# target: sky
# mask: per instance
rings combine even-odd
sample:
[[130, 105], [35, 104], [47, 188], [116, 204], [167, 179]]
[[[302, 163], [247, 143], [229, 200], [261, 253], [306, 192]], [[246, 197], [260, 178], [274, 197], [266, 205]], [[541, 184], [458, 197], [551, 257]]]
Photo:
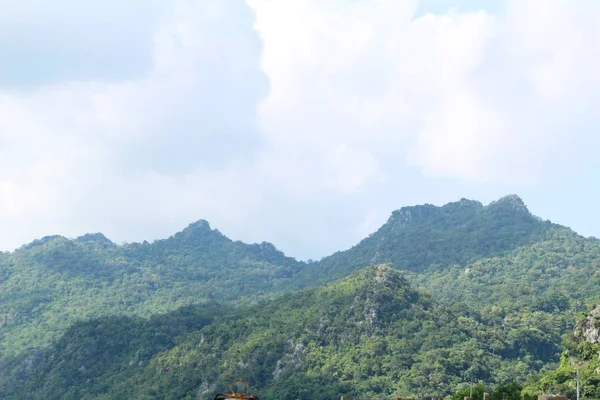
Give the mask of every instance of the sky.
[[99, 231], [117, 243], [162, 239], [203, 218], [232, 239], [250, 242], [270, 241], [287, 254], [302, 259], [316, 259], [351, 246], [383, 224], [394, 209], [426, 203], [439, 205], [465, 197], [487, 203], [508, 194], [519, 194], [535, 215], [570, 227], [586, 236], [600, 236], [600, 156], [600, 75], [596, 72], [600, 63], [600, 2], [593, 0], [194, 0], [54, 0], [0, 0], [0, 250], [12, 250], [39, 237], [56, 234], [72, 237]]

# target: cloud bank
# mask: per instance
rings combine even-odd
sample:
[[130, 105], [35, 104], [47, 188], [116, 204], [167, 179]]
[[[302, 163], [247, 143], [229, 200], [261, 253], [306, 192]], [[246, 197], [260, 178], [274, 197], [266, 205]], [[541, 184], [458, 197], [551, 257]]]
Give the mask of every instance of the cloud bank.
[[[36, 237], [57, 233], [73, 236], [100, 230], [116, 241], [150, 240], [168, 235], [202, 217], [232, 237], [252, 241], [270, 240], [293, 255], [314, 258], [348, 245], [377, 227], [392, 209], [415, 202], [443, 202], [472, 194], [490, 198], [507, 191], [521, 191], [545, 181], [575, 157], [587, 159], [599, 103], [600, 27], [593, 21], [600, 9], [596, 1], [509, 0], [501, 13], [478, 11], [418, 15], [419, 1], [374, 0], [246, 0], [181, 0], [141, 4], [119, 2], [119, 13], [102, 13], [109, 6], [77, 7], [73, 1], [60, 0], [49, 16], [36, 1], [0, 6], [0, 36], [15, 41], [0, 41], [0, 54], [10, 55], [9, 67], [0, 70], [0, 227], [0, 247], [8, 250]], [[571, 169], [573, 175], [597, 166], [584, 160]], [[26, 27], [40, 22], [42, 27], [25, 40]]]

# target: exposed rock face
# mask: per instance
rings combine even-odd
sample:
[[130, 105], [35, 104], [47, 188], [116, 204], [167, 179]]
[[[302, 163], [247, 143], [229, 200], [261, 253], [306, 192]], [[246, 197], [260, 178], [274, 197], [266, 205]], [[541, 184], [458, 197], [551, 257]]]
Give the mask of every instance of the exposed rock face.
[[304, 361], [307, 350], [303, 343], [297, 342], [297, 343], [290, 339], [288, 342], [290, 346], [290, 351], [285, 354], [283, 358], [278, 360], [274, 371], [273, 376], [275, 380], [279, 379], [280, 375], [286, 368], [290, 368], [294, 369], [300, 366]]
[[586, 341], [592, 343], [600, 343], [600, 304], [589, 313], [587, 317], [577, 324], [575, 331], [575, 335], [578, 339], [582, 341]]

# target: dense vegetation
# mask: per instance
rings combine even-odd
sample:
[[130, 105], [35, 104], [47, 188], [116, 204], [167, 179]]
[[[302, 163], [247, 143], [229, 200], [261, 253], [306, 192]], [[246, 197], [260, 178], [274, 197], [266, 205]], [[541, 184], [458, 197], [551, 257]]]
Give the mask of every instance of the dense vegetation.
[[247, 301], [258, 298], [265, 292], [276, 291], [292, 278], [301, 264], [291, 258], [286, 257], [272, 245], [266, 243], [251, 245], [232, 241], [216, 230], [211, 230], [207, 222], [200, 220], [168, 239], [155, 242], [117, 246], [100, 234], [88, 235], [72, 240], [57, 236], [36, 241], [0, 258], [0, 354], [15, 354], [23, 349], [48, 345], [77, 320], [116, 315], [144, 316], [171, 311], [183, 306], [211, 301], [231, 301], [241, 298]]
[[[439, 207], [428, 205], [398, 209], [380, 229], [349, 250], [333, 254], [319, 262], [303, 263], [287, 257], [270, 244], [249, 245], [230, 240], [201, 220], [167, 239], [149, 243], [117, 245], [98, 233], [71, 240], [57, 236], [41, 239], [10, 253], [0, 253], [0, 399], [18, 387], [25, 391], [13, 395], [37, 398], [181, 398], [207, 395], [239, 376], [247, 378], [264, 398], [334, 398], [345, 392], [357, 397], [393, 394], [432, 395], [456, 393], [468, 381], [481, 381], [489, 391], [513, 395], [522, 384], [526, 393], [567, 387], [554, 385], [563, 378], [547, 378], [566, 368], [564, 350], [574, 352], [572, 343], [563, 346], [563, 336], [573, 330], [577, 315], [600, 297], [600, 241], [579, 236], [571, 230], [534, 217], [517, 196], [508, 196], [486, 206], [465, 199]], [[372, 273], [385, 270], [397, 289], [373, 287]], [[363, 293], [392, 292], [390, 309]], [[279, 296], [299, 289], [319, 286], [348, 276], [359, 269], [359, 274], [330, 286]], [[376, 304], [376, 324], [366, 323], [365, 304]], [[361, 269], [386, 262], [402, 271], [403, 277], [383, 269]], [[298, 345], [304, 356], [293, 358]]]
[[540, 392], [555, 393], [563, 393], [574, 398], [576, 391], [576, 384], [577, 370], [580, 370], [580, 387], [581, 395], [585, 398], [600, 398], [600, 305], [587, 314], [582, 313], [574, 331], [565, 338], [564, 351], [561, 357], [559, 366], [555, 369], [549, 371], [539, 377], [534, 375], [525, 387], [523, 391], [531, 394]]
[[[13, 398], [54, 399], [164, 399], [209, 398], [238, 377], [244, 377], [255, 391], [266, 399], [331, 399], [346, 394], [358, 399], [403, 395], [434, 396], [451, 394], [473, 381], [483, 381], [495, 384], [509, 384], [513, 379], [541, 366], [548, 356], [545, 336], [531, 331], [522, 339], [519, 326], [507, 328], [482, 315], [444, 306], [412, 288], [399, 272], [386, 265], [364, 269], [335, 284], [290, 295], [258, 305], [233, 311], [199, 308], [147, 320], [105, 319], [74, 325], [49, 352], [11, 361], [19, 383], [8, 382], [5, 387], [13, 387]], [[6, 388], [4, 398], [11, 398]]]
[[0, 398], [4, 399], [13, 398], [17, 399], [30, 398], [79, 399], [106, 391], [111, 386], [119, 383], [138, 372], [158, 353], [173, 348], [184, 335], [196, 331], [213, 322], [213, 315], [226, 314], [227, 310], [214, 305], [206, 305], [201, 308], [195, 307], [184, 307], [174, 312], [145, 319], [124, 317], [109, 317], [76, 323], [54, 344], [51, 350], [35, 349], [15, 357], [0, 360]]
[[312, 285], [345, 276], [353, 270], [380, 263], [392, 263], [396, 268], [416, 272], [441, 270], [452, 265], [464, 265], [480, 259], [503, 255], [517, 248], [538, 242], [560, 227], [549, 222], [544, 222], [530, 213], [520, 198], [516, 196], [507, 196], [485, 207], [479, 202], [464, 199], [441, 207], [426, 205], [403, 208], [394, 212], [386, 223], [377, 231], [347, 251], [338, 252], [324, 259], [319, 263], [310, 265], [302, 270], [297, 281], [302, 285]]

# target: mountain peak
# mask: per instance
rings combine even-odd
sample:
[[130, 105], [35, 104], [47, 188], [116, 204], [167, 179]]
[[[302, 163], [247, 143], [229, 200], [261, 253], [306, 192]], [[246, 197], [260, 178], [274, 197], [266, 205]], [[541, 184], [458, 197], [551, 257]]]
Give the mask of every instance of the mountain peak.
[[[549, 223], [544, 222], [530, 213], [521, 198], [515, 195], [508, 195], [484, 207], [479, 201], [463, 199], [440, 207], [428, 204], [403, 208], [393, 212], [388, 221], [378, 230], [347, 251], [337, 253], [323, 259], [318, 266], [319, 281], [332, 280], [369, 265], [391, 263], [395, 268], [420, 272], [432, 269], [441, 269], [455, 264], [462, 265], [469, 263], [476, 259], [500, 256], [519, 247], [543, 240], [554, 226]], [[309, 267], [302, 273], [308, 276]]]
[[362, 285], [396, 287], [408, 285], [408, 283], [401, 272], [393, 268], [393, 267], [390, 263], [367, 267], [351, 275], [348, 279], [353, 281], [356, 284]]
[[212, 231], [210, 224], [207, 220], [201, 219], [191, 223], [183, 230], [186, 231]]
[[353, 273], [347, 277], [331, 284], [330, 289], [341, 292], [359, 294], [363, 297], [374, 299], [379, 299], [383, 297], [396, 297], [398, 293], [412, 292], [411, 286], [402, 273], [394, 268], [391, 264], [380, 264], [382, 265], [371, 266], [364, 268]]
[[336, 313], [343, 314], [346, 321], [352, 321], [358, 325], [373, 326], [385, 324], [397, 319], [402, 314], [402, 310], [409, 308], [411, 304], [418, 302], [420, 297], [418, 292], [410, 285], [401, 272], [395, 270], [391, 264], [384, 264], [364, 268], [343, 279], [316, 290], [324, 295], [319, 297], [320, 308], [327, 308], [331, 305], [335, 305]]
[[529, 210], [524, 202], [519, 196], [514, 194], [510, 194], [490, 203], [486, 208], [503, 207], [508, 207], [517, 211], [529, 213]]
[[223, 234], [216, 229], [212, 229], [208, 221], [201, 219], [192, 223], [191, 223], [185, 228], [168, 239], [170, 242], [183, 244], [196, 246], [202, 244], [207, 244], [215, 240], [224, 239], [230, 241]]
[[26, 244], [20, 247], [19, 250], [28, 250], [37, 247], [41, 247], [46, 245], [49, 243], [67, 242], [70, 240], [65, 237], [61, 235], [48, 235], [50, 236], [45, 236], [40, 239], [37, 239], [28, 244]]
[[421, 224], [435, 219], [439, 219], [440, 215], [447, 215], [452, 214], [459, 215], [466, 219], [470, 218], [475, 213], [483, 209], [483, 205], [477, 201], [463, 198], [458, 201], [448, 203], [440, 207], [431, 204], [427, 204], [403, 207], [393, 212], [387, 224], [391, 224], [393, 229], [398, 228], [406, 228], [411, 225]]
[[103, 234], [101, 233], [89, 233], [84, 235], [77, 238], [76, 240], [80, 242], [96, 242], [109, 245], [114, 245], [114, 243]]
[[197, 221], [192, 223], [191, 223], [184, 229], [180, 232], [174, 236], [179, 237], [185, 239], [192, 239], [202, 237], [207, 235], [216, 234], [219, 236], [222, 236], [218, 230], [212, 229], [208, 221], [201, 219]]

